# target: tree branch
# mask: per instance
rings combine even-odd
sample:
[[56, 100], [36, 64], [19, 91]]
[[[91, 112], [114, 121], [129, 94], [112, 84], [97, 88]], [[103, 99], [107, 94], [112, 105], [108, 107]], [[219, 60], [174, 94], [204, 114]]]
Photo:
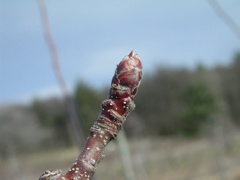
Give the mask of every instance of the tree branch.
[[236, 36], [240, 39], [240, 27], [238, 25], [228, 14], [219, 4], [216, 0], [207, 0], [207, 1], [212, 8], [218, 16], [224, 23], [225, 21], [225, 23]]
[[46, 5], [44, 0], [38, 0], [41, 18], [42, 22], [42, 26], [44, 31], [45, 38], [50, 51], [51, 55], [53, 70], [55, 73], [56, 78], [61, 89], [63, 94], [68, 114], [71, 124], [72, 127], [76, 136], [77, 141], [80, 146], [84, 146], [84, 135], [81, 124], [80, 123], [75, 104], [71, 96], [63, 75], [60, 64], [59, 59], [57, 48], [54, 42], [52, 35], [49, 21], [47, 11]]
[[104, 157], [105, 156], [103, 152], [106, 146], [112, 139], [117, 137], [117, 135], [130, 112], [135, 108], [134, 99], [139, 87], [142, 76], [142, 67], [141, 60], [133, 51], [121, 61], [117, 67], [114, 75], [112, 79], [111, 87], [109, 93], [109, 99], [102, 101], [102, 110], [97, 120], [91, 128], [90, 131], [90, 135], [87, 140], [86, 144], [82, 152], [76, 161], [64, 176], [60, 170], [53, 171], [47, 169], [39, 179], [40, 180], [90, 180], [93, 176], [96, 170], [97, 166]]

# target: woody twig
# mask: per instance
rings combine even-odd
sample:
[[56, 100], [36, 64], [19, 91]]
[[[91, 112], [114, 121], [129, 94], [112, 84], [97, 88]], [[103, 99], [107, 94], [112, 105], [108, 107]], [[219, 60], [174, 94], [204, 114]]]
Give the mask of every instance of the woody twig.
[[122, 126], [130, 112], [135, 108], [134, 99], [141, 81], [142, 75], [142, 64], [140, 59], [137, 54], [132, 51], [132, 52], [121, 61], [117, 67], [114, 75], [112, 79], [111, 87], [109, 93], [109, 99], [104, 100], [102, 103], [102, 110], [97, 120], [91, 128], [90, 131], [90, 135], [88, 138], [84, 148], [82, 152], [72, 166], [64, 176], [60, 170], [53, 171], [49, 170], [45, 171], [39, 180], [90, 180], [93, 176], [96, 170], [97, 166], [104, 157], [104, 150], [107, 144], [113, 139], [117, 137], [119, 131], [121, 130]]

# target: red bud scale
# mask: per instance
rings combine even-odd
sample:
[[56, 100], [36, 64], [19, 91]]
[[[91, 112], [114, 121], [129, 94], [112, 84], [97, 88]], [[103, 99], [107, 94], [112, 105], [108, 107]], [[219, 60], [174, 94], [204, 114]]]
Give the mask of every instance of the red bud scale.
[[126, 119], [128, 115], [135, 107], [133, 99], [137, 92], [143, 74], [141, 61], [137, 54], [132, 51], [132, 52], [121, 61], [117, 67], [114, 75], [112, 79], [111, 87], [109, 93], [109, 99], [102, 101], [102, 110], [97, 120], [91, 128], [89, 137], [82, 152], [76, 161], [64, 176], [60, 170], [53, 171], [49, 170], [45, 171], [43, 175], [38, 180], [90, 180], [94, 174], [97, 166], [104, 157], [105, 156], [103, 153], [105, 147], [112, 139], [116, 137], [118, 133]]

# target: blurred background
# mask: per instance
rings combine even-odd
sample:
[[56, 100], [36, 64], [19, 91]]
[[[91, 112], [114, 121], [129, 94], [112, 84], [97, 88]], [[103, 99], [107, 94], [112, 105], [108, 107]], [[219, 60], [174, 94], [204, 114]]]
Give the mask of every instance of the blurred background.
[[[74, 103], [82, 133], [87, 136], [100, 111], [100, 102], [108, 97], [108, 91], [115, 68], [122, 58], [133, 50], [139, 54], [144, 66], [144, 77], [135, 101], [136, 107], [126, 122], [121, 137], [127, 137], [128, 144], [123, 146], [116, 139], [107, 146], [105, 159], [99, 164], [96, 174], [96, 180], [240, 180], [240, 43], [239, 27], [240, 23], [240, 0], [205, 0], [193, 2], [189, 0], [131, 1], [80, 1], [74, 0], [68, 1], [46, 0], [45, 14], [49, 21], [52, 37], [56, 46], [61, 70]], [[77, 141], [71, 124], [64, 93], [58, 83], [44, 31], [43, 12], [41, 14], [40, 1], [0, 0], [0, 179], [10, 179], [27, 180], [38, 179], [45, 169], [62, 169], [65, 173], [82, 150]], [[132, 164], [132, 172], [126, 172], [122, 158], [122, 148], [128, 149], [131, 157], [128, 161]]]

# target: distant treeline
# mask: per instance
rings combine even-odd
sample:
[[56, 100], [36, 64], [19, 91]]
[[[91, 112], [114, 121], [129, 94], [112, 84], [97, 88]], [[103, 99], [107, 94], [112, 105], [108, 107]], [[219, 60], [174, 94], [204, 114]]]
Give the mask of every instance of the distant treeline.
[[[195, 70], [171, 68], [158, 68], [151, 74], [145, 74], [137, 95], [135, 100], [136, 108], [130, 115], [124, 126], [124, 129], [129, 137], [156, 136], [172, 136], [195, 137], [204, 134], [211, 133], [212, 128], [220, 122], [224, 122], [230, 124], [234, 127], [238, 128], [240, 124], [240, 53], [237, 53], [234, 57], [231, 64], [227, 66], [218, 66], [209, 70], [200, 64]], [[47, 138], [42, 138], [40, 143], [44, 143], [48, 146], [54, 145], [67, 146], [72, 144], [72, 132], [65, 105], [62, 99], [58, 98], [51, 98], [46, 100], [35, 99], [24, 113], [31, 113], [42, 130], [47, 129], [49, 134]], [[108, 95], [107, 90], [101, 90], [95, 89], [83, 82], [78, 82], [73, 93], [73, 98], [75, 102], [80, 120], [85, 134], [88, 134], [90, 128], [95, 121], [101, 109], [100, 105], [102, 100], [106, 99]], [[4, 116], [5, 119], [9, 117]]]
[[[236, 54], [231, 64], [227, 67], [223, 67], [219, 66], [213, 69], [207, 69], [200, 64], [195, 70], [181, 69], [164, 69], [159, 66], [152, 75], [145, 74], [143, 81], [139, 89], [138, 95], [136, 97], [136, 108], [130, 116], [124, 127], [127, 133], [131, 136], [154, 135], [154, 136], [165, 135], [171, 135], [196, 136], [200, 134], [208, 124], [213, 124], [220, 115], [228, 118], [225, 120], [236, 125], [240, 125], [240, 54]], [[82, 125], [86, 134], [91, 126], [95, 121], [101, 109], [100, 107], [101, 101], [107, 97], [108, 91], [100, 91], [89, 86], [87, 83], [79, 82], [76, 86], [73, 96], [76, 104], [80, 119]], [[51, 99], [53, 100], [43, 101], [35, 100], [32, 105], [33, 111], [37, 114], [39, 122], [44, 126], [52, 128], [61, 140], [68, 142], [68, 118], [62, 101], [58, 99]]]

